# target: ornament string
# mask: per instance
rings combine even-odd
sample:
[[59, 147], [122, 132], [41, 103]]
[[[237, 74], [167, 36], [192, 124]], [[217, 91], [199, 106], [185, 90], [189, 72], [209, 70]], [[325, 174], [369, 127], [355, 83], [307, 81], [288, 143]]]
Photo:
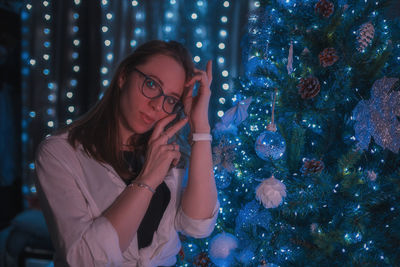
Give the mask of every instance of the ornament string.
[[275, 88], [273, 95], [272, 109], [271, 122], [267, 127], [267, 130], [274, 132], [276, 132], [277, 128], [276, 129], [276, 124], [274, 122], [274, 114], [276, 98], [277, 92], [277, 88]]

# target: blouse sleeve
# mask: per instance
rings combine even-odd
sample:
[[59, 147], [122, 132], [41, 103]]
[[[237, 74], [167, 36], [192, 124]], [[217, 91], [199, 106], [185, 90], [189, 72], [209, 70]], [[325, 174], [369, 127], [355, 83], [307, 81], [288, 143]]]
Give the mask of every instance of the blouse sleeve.
[[175, 224], [176, 229], [186, 235], [196, 238], [204, 238], [210, 235], [214, 229], [217, 218], [220, 205], [217, 199], [216, 205], [214, 209], [211, 217], [206, 219], [194, 219], [185, 214], [181, 206], [178, 209], [177, 215], [175, 220]]
[[81, 167], [74, 150], [65, 140], [49, 139], [43, 142], [39, 147], [36, 159], [37, 184], [38, 194], [41, 202], [44, 215], [50, 231], [53, 243], [57, 251], [64, 260], [71, 266], [119, 266], [122, 262], [122, 255], [119, 246], [118, 236], [115, 230], [109, 221], [104, 216], [99, 216], [94, 219], [92, 213], [81, 189], [76, 182], [76, 180], [80, 174], [78, 170]]

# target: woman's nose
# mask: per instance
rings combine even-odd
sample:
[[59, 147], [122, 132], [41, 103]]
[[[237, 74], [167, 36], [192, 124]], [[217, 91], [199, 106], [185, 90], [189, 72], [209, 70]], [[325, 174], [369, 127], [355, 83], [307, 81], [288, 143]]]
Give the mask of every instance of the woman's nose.
[[159, 97], [155, 99], [151, 99], [150, 102], [151, 107], [156, 111], [160, 111], [162, 109], [163, 101], [163, 97], [161, 97], [163, 96]]

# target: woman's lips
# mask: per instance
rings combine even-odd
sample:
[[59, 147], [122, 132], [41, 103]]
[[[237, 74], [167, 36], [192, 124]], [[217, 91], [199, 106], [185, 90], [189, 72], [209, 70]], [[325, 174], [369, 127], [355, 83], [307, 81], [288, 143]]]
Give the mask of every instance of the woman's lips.
[[140, 113], [140, 115], [143, 121], [147, 124], [152, 124], [155, 120], [150, 117], [147, 115], [143, 113]]

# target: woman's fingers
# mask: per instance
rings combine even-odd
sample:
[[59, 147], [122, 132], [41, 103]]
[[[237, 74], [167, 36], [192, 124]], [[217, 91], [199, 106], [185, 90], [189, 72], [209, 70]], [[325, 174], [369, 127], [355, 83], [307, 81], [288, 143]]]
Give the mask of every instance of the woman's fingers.
[[170, 138], [175, 134], [184, 126], [185, 126], [188, 121], [188, 117], [186, 117], [180, 120], [172, 126], [162, 133], [159, 139], [163, 140], [161, 141], [163, 142], [167, 142], [169, 138]]
[[174, 143], [172, 143], [170, 144], [162, 145], [160, 149], [163, 151], [179, 151], [179, 147], [180, 148], [178, 144]]
[[157, 122], [153, 130], [153, 132], [150, 138], [150, 141], [152, 141], [160, 137], [160, 135], [164, 132], [164, 128], [176, 117], [176, 114], [171, 114], [173, 115], [169, 115], [162, 119]]
[[207, 63], [206, 67], [206, 71], [209, 84], [207, 85], [209, 86], [211, 85], [212, 79], [212, 60], [209, 60]]
[[191, 107], [192, 107], [193, 98], [192, 93], [193, 95], [193, 87], [189, 89], [188, 89], [183, 99], [184, 108], [184, 112], [186, 116], [190, 116]]

